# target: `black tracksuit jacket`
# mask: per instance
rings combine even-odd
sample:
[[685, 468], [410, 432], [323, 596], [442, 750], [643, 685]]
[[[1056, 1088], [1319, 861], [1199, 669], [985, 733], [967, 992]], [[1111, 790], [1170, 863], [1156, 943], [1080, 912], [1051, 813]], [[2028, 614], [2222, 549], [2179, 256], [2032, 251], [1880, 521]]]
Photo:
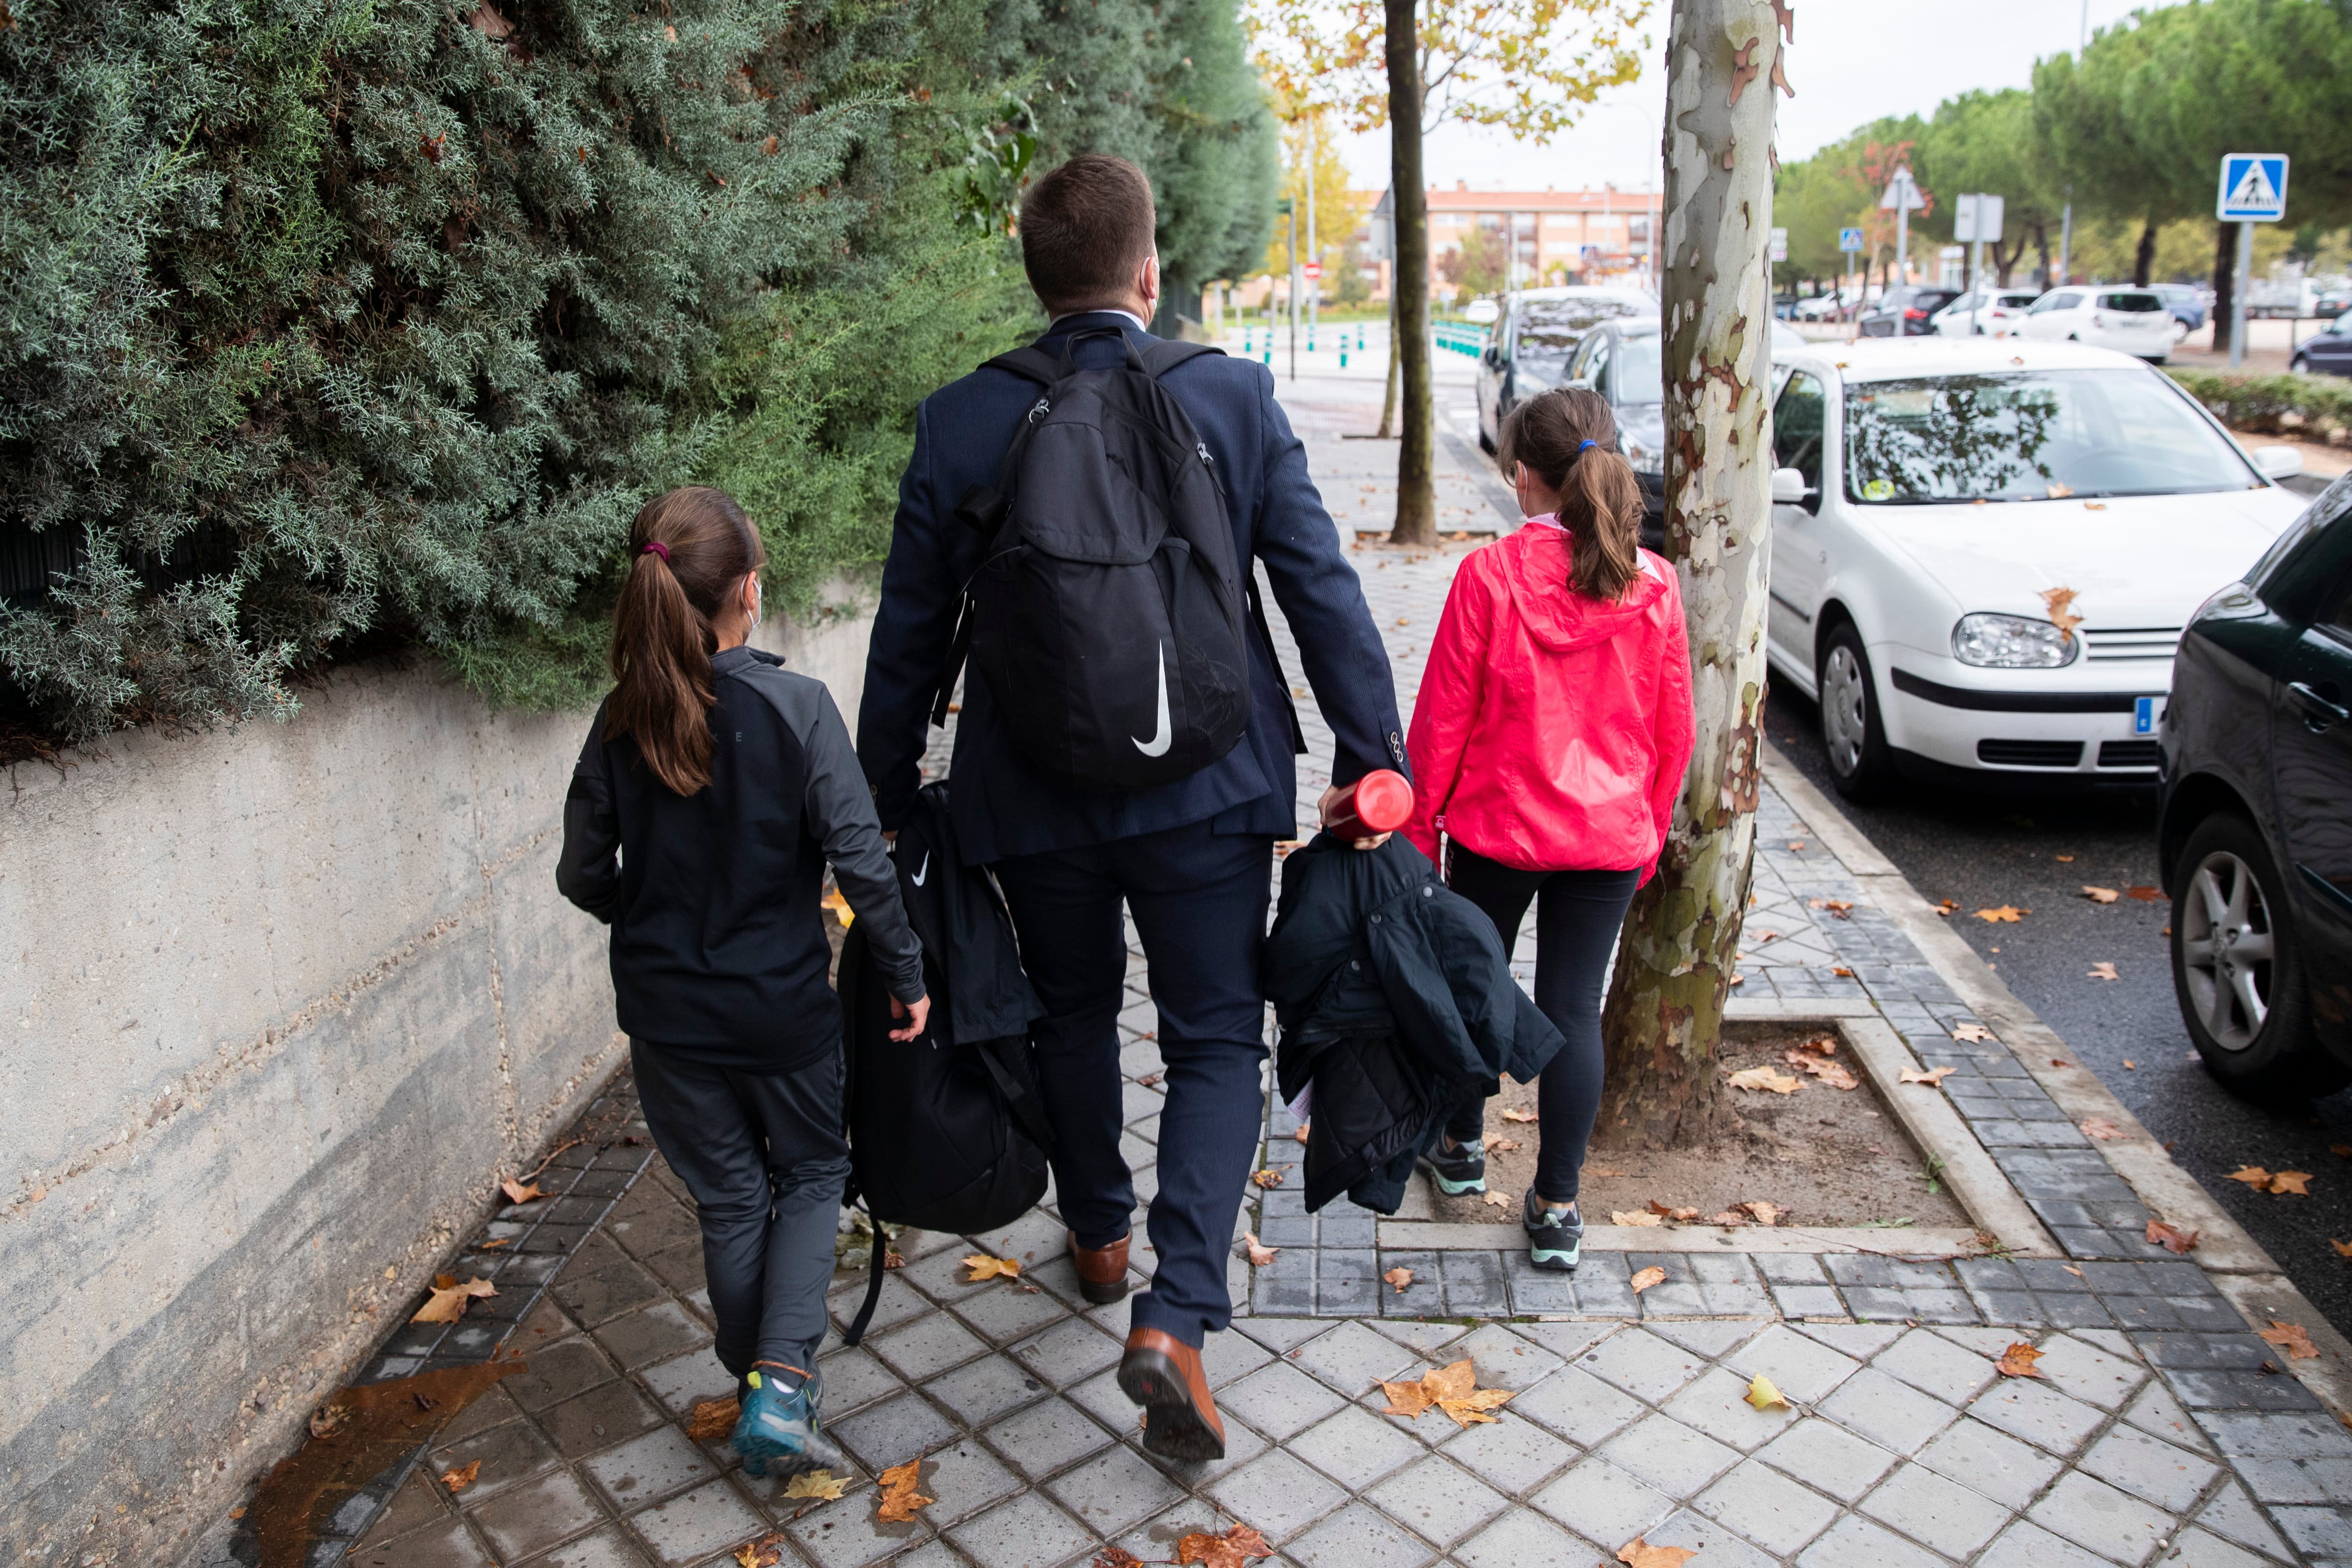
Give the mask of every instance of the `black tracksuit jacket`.
[[920, 946], [908, 924], [869, 792], [844, 721], [823, 683], [786, 670], [777, 656], [742, 646], [715, 655], [712, 782], [691, 798], [676, 795], [645, 767], [630, 737], [608, 738], [601, 706], [567, 795], [558, 888], [569, 900], [611, 925], [610, 957], [620, 1028], [628, 1034], [712, 1065], [764, 1072], [787, 1072], [838, 1048], [842, 1013], [828, 979], [831, 955], [819, 908], [823, 872], [828, 861], [892, 994], [909, 1003], [925, 995]]

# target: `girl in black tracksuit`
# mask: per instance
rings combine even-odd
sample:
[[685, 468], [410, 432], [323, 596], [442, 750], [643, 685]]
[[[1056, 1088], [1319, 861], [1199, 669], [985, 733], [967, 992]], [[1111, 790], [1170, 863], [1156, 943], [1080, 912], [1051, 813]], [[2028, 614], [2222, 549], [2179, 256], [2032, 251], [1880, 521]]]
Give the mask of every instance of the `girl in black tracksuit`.
[[907, 1040], [921, 1033], [928, 1009], [919, 953], [845, 725], [824, 685], [744, 643], [759, 618], [763, 546], [738, 503], [718, 490], [689, 486], [652, 500], [633, 523], [631, 571], [616, 612], [611, 662], [616, 686], [599, 711], [570, 785], [558, 884], [564, 896], [611, 926], [610, 959], [620, 1027], [630, 1035], [636, 1090], [656, 1145], [697, 1201], [719, 1358], [740, 1380], [742, 1409], [731, 1440], [753, 1476], [844, 1464], [819, 1427], [816, 1364], [848, 1156], [843, 1135], [841, 1023], [819, 904], [825, 862], [869, 937]]

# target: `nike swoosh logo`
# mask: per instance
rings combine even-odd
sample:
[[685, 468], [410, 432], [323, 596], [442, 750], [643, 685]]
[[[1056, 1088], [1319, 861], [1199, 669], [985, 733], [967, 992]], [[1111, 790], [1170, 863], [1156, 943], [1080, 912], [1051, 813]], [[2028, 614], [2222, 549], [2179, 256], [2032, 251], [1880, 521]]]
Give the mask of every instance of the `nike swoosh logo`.
[[1129, 737], [1141, 754], [1149, 758], [1157, 758], [1167, 754], [1172, 742], [1164, 643], [1159, 645], [1157, 706], [1157, 734], [1149, 743], [1138, 737]]
[[924, 885], [928, 871], [929, 854], [928, 849], [920, 868], [911, 878], [912, 882], [919, 887]]

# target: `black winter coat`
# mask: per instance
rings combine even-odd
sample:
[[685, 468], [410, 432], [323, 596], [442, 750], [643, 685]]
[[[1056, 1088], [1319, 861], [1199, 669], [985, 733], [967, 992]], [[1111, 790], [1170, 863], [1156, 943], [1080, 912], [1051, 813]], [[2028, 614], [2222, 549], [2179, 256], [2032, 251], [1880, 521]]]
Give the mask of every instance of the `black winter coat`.
[[1505, 1072], [1523, 1082], [1533, 1079], [1563, 1044], [1562, 1037], [1510, 976], [1507, 951], [1486, 915], [1443, 884], [1429, 860], [1401, 835], [1367, 852], [1323, 832], [1286, 860], [1277, 915], [1264, 956], [1265, 988], [1283, 1030], [1276, 1065], [1280, 1092], [1290, 1103], [1312, 1082], [1314, 1096], [1305, 1162], [1307, 1208], [1317, 1210], [1344, 1188], [1357, 1203], [1386, 1214], [1395, 1212], [1416, 1155], [1453, 1106], [1469, 1094], [1492, 1095]]

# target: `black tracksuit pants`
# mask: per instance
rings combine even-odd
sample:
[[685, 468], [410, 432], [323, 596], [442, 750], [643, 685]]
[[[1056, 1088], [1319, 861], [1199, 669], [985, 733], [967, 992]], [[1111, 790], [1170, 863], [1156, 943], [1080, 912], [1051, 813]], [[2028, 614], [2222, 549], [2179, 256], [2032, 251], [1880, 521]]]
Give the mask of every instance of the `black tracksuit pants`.
[[632, 1059], [640, 1103], [656, 1145], [696, 1201], [719, 1360], [740, 1379], [760, 1360], [812, 1371], [828, 1322], [825, 1294], [835, 1267], [835, 1238], [850, 1159], [843, 1131], [843, 1057], [837, 1049], [793, 1071], [773, 1074], [706, 1064], [650, 1041], [632, 1039]]
[[[1567, 1042], [1538, 1076], [1539, 1148], [1535, 1191], [1555, 1203], [1573, 1200], [1599, 1106], [1605, 1066], [1600, 1012], [1609, 956], [1641, 875], [1639, 870], [1519, 871], [1449, 842], [1445, 852], [1447, 886], [1479, 906], [1495, 924], [1509, 956], [1531, 899], [1538, 903], [1536, 1001]], [[1484, 1100], [1475, 1095], [1455, 1110], [1445, 1132], [1457, 1144], [1483, 1136]]]

